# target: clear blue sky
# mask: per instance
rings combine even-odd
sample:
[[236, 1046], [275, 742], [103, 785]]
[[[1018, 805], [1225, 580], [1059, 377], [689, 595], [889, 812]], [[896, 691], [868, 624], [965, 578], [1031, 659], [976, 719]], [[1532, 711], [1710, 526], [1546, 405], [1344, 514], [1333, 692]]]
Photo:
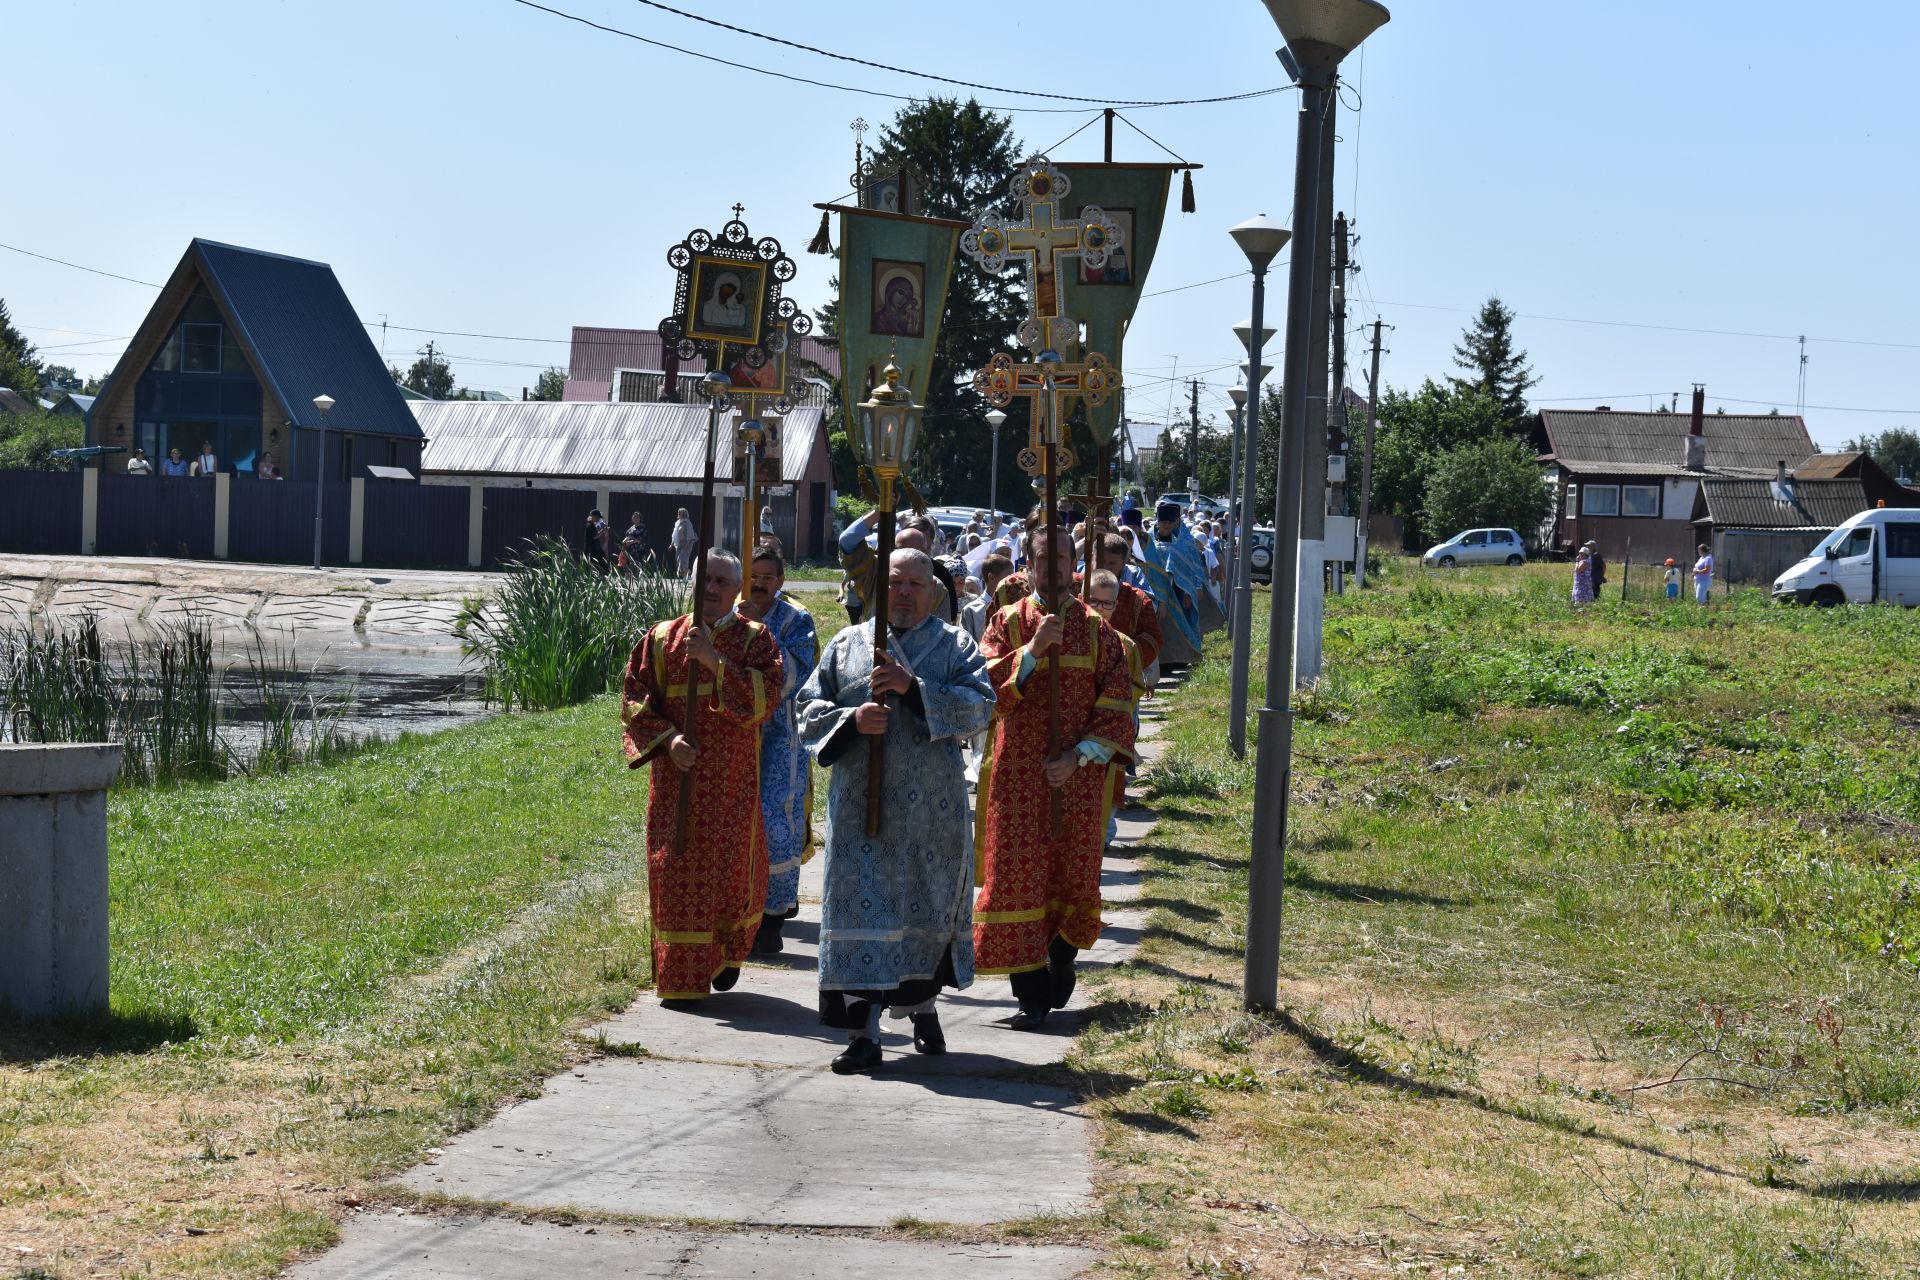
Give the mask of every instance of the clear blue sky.
[[[694, 225], [717, 227], [738, 199], [755, 233], [780, 236], [802, 267], [791, 293], [810, 307], [823, 299], [829, 261], [799, 254], [818, 222], [812, 204], [845, 191], [854, 117], [888, 119], [897, 102], [772, 79], [603, 34], [505, 0], [202, 0], [190, 5], [75, 0], [17, 7], [7, 21], [16, 164], [0, 209], [0, 242], [148, 281], [163, 281], [194, 234], [331, 262], [364, 319], [557, 341], [439, 337], [463, 384], [519, 391], [548, 363], [564, 365], [571, 324], [652, 326], [668, 307], [666, 249]], [[1640, 406], [1701, 381], [1728, 411], [1795, 407], [1798, 346], [1791, 340], [1682, 331], [1810, 336], [1806, 416], [1818, 442], [1920, 420], [1916, 130], [1911, 54], [1920, 43], [1920, 10], [1894, 3], [1860, 6], [1858, 30], [1800, 4], [1624, 0], [1606, 5], [1405, 2], [1346, 68], [1362, 110], [1343, 116], [1337, 192], [1360, 233], [1353, 325], [1386, 317], [1390, 386], [1444, 376], [1466, 314], [1495, 292], [1519, 313], [1542, 404]], [[1276, 34], [1257, 0], [1126, 0], [969, 29], [998, 10], [872, 0], [734, 1], [715, 16], [897, 67], [1091, 97], [1187, 98], [1280, 85]], [[1231, 104], [1128, 111], [1141, 127], [1206, 169], [1197, 175], [1198, 213], [1172, 216], [1148, 290], [1235, 278], [1146, 299], [1128, 341], [1129, 415], [1155, 421], [1184, 400], [1164, 378], [1200, 374], [1203, 408], [1218, 414], [1239, 353], [1229, 327], [1248, 313], [1248, 277], [1225, 228], [1257, 211], [1288, 218], [1296, 101], [1291, 93]], [[0, 251], [0, 295], [48, 358], [103, 372], [144, 313], [153, 290]], [[721, 57], [874, 91], [925, 93], [929, 82], [788, 50], [622, 0], [547, 0], [553, 7]], [[1020, 110], [1015, 127], [1028, 147], [1048, 147], [1087, 118]], [[402, 365], [431, 334], [391, 329], [386, 349]], [[1097, 125], [1053, 154], [1097, 159]], [[1120, 159], [1161, 154], [1122, 127]], [[1036, 101], [981, 91], [990, 106]]]

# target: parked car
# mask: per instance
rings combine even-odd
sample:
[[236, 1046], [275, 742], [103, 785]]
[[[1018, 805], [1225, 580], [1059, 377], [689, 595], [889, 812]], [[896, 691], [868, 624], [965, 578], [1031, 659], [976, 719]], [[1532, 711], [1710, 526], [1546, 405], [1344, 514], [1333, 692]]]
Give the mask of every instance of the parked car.
[[1424, 564], [1431, 567], [1451, 568], [1457, 565], [1484, 564], [1522, 565], [1526, 560], [1524, 544], [1518, 532], [1510, 528], [1482, 528], [1464, 531], [1429, 549], [1422, 557]]
[[1250, 568], [1249, 577], [1252, 582], [1271, 585], [1272, 580], [1274, 529], [1267, 526], [1255, 526], [1248, 555]]
[[1811, 550], [1807, 556], [1778, 577], [1771, 587], [1774, 600], [1825, 606], [1853, 603], [1889, 602], [1909, 607], [1920, 607], [1920, 510], [1876, 508], [1850, 517]]
[[1171, 502], [1185, 509], [1201, 512], [1209, 516], [1224, 515], [1228, 509], [1227, 504], [1222, 500], [1204, 495], [1195, 495], [1188, 491], [1170, 491], [1161, 493], [1155, 503]]

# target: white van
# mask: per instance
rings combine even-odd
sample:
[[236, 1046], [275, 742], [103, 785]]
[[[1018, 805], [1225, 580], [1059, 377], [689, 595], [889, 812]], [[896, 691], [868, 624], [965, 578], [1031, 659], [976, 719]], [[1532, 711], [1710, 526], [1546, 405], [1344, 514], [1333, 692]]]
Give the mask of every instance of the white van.
[[1825, 538], [1807, 556], [1776, 579], [1771, 590], [1775, 600], [1822, 605], [1885, 602], [1920, 608], [1920, 509], [1875, 508], [1850, 517]]

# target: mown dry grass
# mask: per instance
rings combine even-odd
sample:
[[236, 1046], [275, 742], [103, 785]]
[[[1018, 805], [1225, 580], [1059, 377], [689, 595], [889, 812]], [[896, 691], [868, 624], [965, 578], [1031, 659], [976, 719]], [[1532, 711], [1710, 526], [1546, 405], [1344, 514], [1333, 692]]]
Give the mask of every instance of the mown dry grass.
[[1239, 1010], [1252, 773], [1223, 749], [1224, 663], [1204, 665], [1174, 701], [1147, 901], [1156, 911], [1139, 959], [1100, 984], [1100, 1021], [1076, 1057], [1102, 1118], [1104, 1269], [1120, 1275], [1852, 1276], [1910, 1274], [1920, 1263], [1920, 1083], [1913, 1036], [1920, 1012], [1904, 878], [1914, 870], [1912, 745], [1888, 719], [1915, 702], [1913, 615], [1776, 613], [1749, 599], [1683, 618], [1634, 604], [1576, 614], [1558, 603], [1558, 574], [1545, 568], [1523, 575], [1393, 576], [1385, 589], [1331, 610], [1328, 679], [1303, 702], [1279, 1015], [1256, 1019]]

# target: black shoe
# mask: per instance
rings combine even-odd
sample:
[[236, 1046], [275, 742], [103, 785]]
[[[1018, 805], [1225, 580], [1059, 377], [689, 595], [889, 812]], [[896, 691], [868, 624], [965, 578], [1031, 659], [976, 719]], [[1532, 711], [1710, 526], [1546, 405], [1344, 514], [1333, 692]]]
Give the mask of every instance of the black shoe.
[[686, 1012], [697, 1011], [703, 1002], [696, 998], [665, 998], [659, 1001], [661, 1009], [679, 1012]]
[[1037, 1031], [1043, 1027], [1048, 1017], [1048, 1010], [1030, 1010], [1023, 1008], [1010, 1020], [1009, 1026], [1016, 1031]]
[[846, 1075], [873, 1071], [881, 1065], [883, 1058], [882, 1047], [875, 1041], [862, 1036], [852, 1040], [847, 1049], [832, 1059], [830, 1068], [834, 1074]]
[[724, 969], [712, 979], [711, 986], [714, 991], [723, 992], [731, 990], [738, 982], [740, 975], [740, 969], [737, 965]]
[[947, 1042], [936, 1012], [929, 1012], [912, 1015], [911, 1021], [914, 1029], [913, 1041], [917, 1052], [928, 1055], [941, 1055], [947, 1053]]
[[752, 954], [780, 954], [784, 946], [782, 934], [786, 917], [780, 915], [764, 914], [751, 949]]
[[1063, 1009], [1070, 1000], [1076, 988], [1077, 976], [1075, 961], [1077, 950], [1055, 944], [1049, 951], [1048, 972], [1051, 1008]]

